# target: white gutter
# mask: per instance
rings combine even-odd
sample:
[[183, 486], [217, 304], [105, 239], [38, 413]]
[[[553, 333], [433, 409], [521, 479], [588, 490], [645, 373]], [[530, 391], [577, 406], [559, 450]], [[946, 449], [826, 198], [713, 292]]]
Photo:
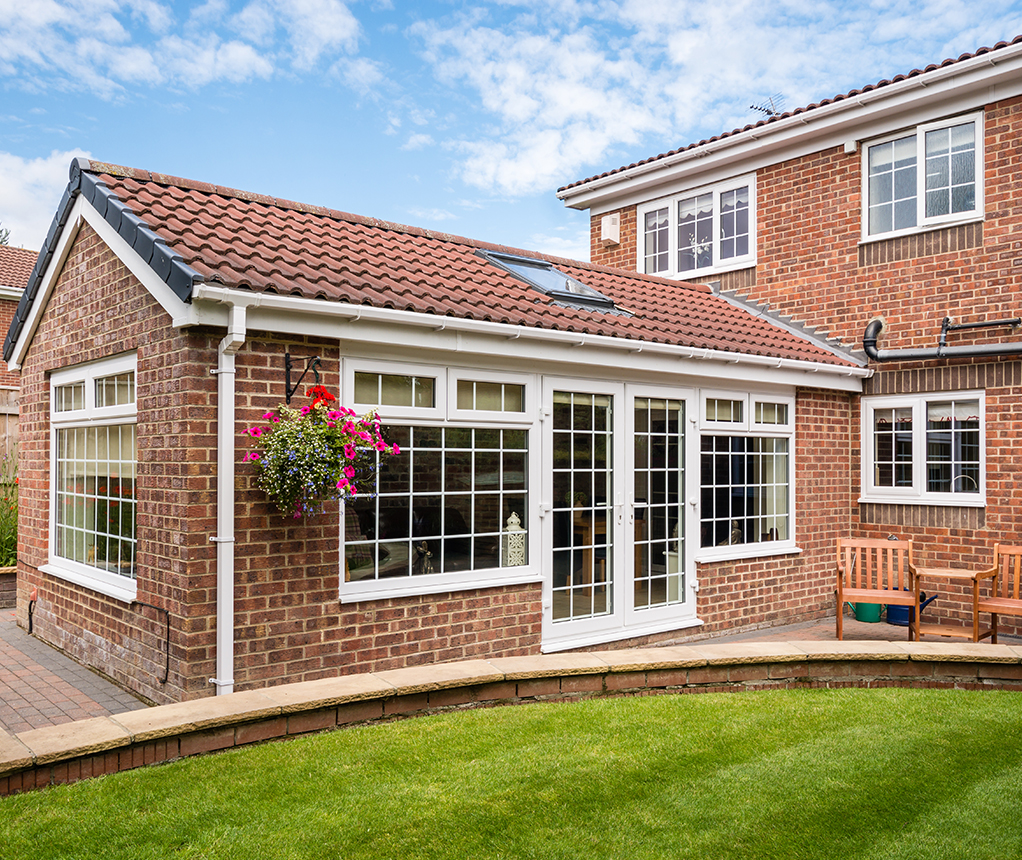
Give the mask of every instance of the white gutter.
[[[270, 312], [278, 319], [280, 313], [304, 313], [329, 318], [337, 322], [355, 322], [359, 320], [490, 336], [504, 339], [532, 341], [552, 345], [579, 347], [585, 346], [622, 352], [651, 354], [665, 357], [799, 371], [827, 376], [869, 378], [873, 370], [864, 366], [850, 366], [675, 345], [600, 335], [594, 335], [433, 315], [421, 313], [263, 293], [251, 293], [199, 283], [193, 290], [193, 298]], [[262, 322], [258, 326], [250, 319], [250, 325], [262, 328]]]
[[228, 332], [219, 345], [217, 374], [218, 386], [217, 433], [217, 535], [211, 539], [217, 546], [216, 670], [216, 677], [209, 680], [216, 686], [217, 696], [234, 692], [234, 597], [235, 423], [235, 354], [246, 341], [246, 309], [244, 305], [230, 304]]

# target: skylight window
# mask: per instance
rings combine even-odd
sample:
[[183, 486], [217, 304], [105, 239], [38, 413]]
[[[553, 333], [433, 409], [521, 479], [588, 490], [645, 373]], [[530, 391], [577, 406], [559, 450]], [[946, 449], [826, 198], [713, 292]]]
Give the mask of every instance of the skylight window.
[[615, 308], [614, 301], [597, 291], [555, 268], [548, 262], [531, 258], [491, 252], [480, 252], [486, 259], [516, 276], [549, 297], [572, 305], [610, 310]]

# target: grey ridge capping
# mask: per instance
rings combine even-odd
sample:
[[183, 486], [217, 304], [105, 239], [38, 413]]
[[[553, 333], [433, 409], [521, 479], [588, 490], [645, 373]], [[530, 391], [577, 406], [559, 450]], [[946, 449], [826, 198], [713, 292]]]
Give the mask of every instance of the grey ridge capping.
[[790, 333], [807, 340], [840, 357], [863, 367], [867, 366], [868, 362], [861, 350], [854, 351], [841, 344], [837, 339], [818, 332], [816, 327], [812, 327], [772, 310], [769, 303], [760, 303], [738, 294], [737, 291], [723, 291], [718, 280], [709, 284], [713, 293], [725, 301], [748, 312], [754, 316], [765, 318], [778, 327]]
[[43, 276], [52, 260], [58, 238], [66, 225], [77, 196], [81, 194], [105, 220], [172, 290], [182, 301], [190, 303], [193, 285], [203, 280], [200, 274], [183, 262], [183, 258], [166, 244], [145, 222], [131, 211], [102, 181], [88, 171], [103, 168], [84, 158], [76, 158], [71, 161], [68, 185], [64, 192], [27, 285], [16, 310], [4, 344], [3, 357], [9, 359], [40, 287]]

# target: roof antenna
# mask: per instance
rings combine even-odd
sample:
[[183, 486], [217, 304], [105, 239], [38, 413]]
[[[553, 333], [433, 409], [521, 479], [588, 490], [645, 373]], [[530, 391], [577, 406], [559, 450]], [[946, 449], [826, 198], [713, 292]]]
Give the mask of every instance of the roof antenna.
[[780, 116], [783, 105], [783, 98], [782, 93], [778, 92], [768, 97], [759, 104], [751, 104], [750, 109], [756, 110], [766, 114], [767, 118], [772, 117]]

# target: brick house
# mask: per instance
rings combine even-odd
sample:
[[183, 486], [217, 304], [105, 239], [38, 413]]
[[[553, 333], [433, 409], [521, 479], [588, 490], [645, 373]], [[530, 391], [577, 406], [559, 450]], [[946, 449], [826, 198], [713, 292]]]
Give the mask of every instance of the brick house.
[[[36, 634], [141, 695], [163, 702], [344, 673], [472, 657], [658, 642], [833, 613], [829, 550], [835, 531], [850, 522], [851, 415], [868, 370], [863, 359], [813, 332], [701, 285], [515, 250], [143, 171], [82, 160], [73, 162], [67, 191], [6, 339], [3, 355], [22, 377], [21, 516], [17, 614]], [[256, 486], [243, 432], [285, 399], [286, 360], [298, 376], [314, 357], [323, 383], [359, 413], [376, 407], [401, 454], [382, 463], [375, 494], [304, 520], [284, 518]]]
[[[987, 566], [993, 543], [1022, 541], [1022, 487], [1018, 440], [1022, 419], [1022, 341], [1019, 335], [1022, 202], [1022, 36], [887, 80], [563, 187], [557, 193], [568, 207], [590, 210], [592, 261], [686, 282], [708, 283], [722, 295], [738, 295], [807, 325], [819, 327], [849, 347], [864, 344], [872, 372], [844, 412], [834, 409], [833, 420], [846, 423], [851, 466], [833, 506], [801, 506], [795, 534], [825, 518], [833, 531], [866, 537], [897, 535], [916, 542], [918, 562], [933, 566]], [[969, 617], [962, 589], [950, 582], [928, 614], [954, 622]], [[753, 569], [736, 570], [742, 580], [756, 580]]]

